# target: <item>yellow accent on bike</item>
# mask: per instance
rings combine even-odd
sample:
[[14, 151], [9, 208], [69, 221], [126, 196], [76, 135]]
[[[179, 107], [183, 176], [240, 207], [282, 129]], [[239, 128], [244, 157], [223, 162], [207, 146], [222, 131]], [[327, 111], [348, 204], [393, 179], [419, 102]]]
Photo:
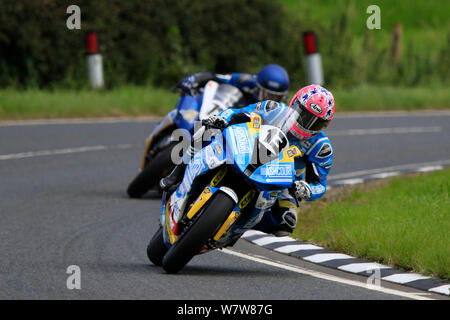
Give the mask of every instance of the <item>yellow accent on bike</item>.
[[283, 152], [283, 156], [281, 160], [280, 159], [280, 163], [293, 162], [295, 157], [301, 156], [302, 154], [298, 147], [296, 146], [292, 146], [290, 147], [284, 151]]
[[240, 210], [244, 209], [251, 201], [256, 192], [254, 189], [251, 189], [244, 195], [240, 201], [239, 200], [238, 206]]
[[157, 132], [152, 132], [152, 134], [146, 139], [145, 144], [145, 148], [143, 156], [141, 162], [141, 167], [140, 165], [141, 170], [144, 170], [146, 165], [146, 157], [149, 151], [149, 150], [154, 138], [155, 137], [168, 128], [172, 125], [173, 125], [173, 122], [169, 120], [164, 120], [162, 121], [167, 122], [160, 128], [159, 128]]
[[222, 169], [217, 173], [216, 174], [211, 181], [210, 185], [213, 187], [216, 187], [224, 177], [226, 175], [227, 171], [227, 167], [225, 167]]
[[252, 141], [253, 140], [256, 133], [258, 133], [262, 124], [262, 120], [261, 116], [256, 113], [251, 112], [251, 122], [248, 122], [247, 124], [249, 132], [251, 136]]
[[224, 223], [220, 228], [213, 238], [213, 240], [218, 241], [229, 229], [234, 223], [237, 219], [239, 217], [240, 213], [236, 211], [233, 211], [228, 217]]
[[140, 169], [143, 170], [145, 169], [146, 163], [146, 157], [149, 151], [150, 146], [152, 141], [152, 138], [147, 138], [146, 140], [146, 144], [143, 156], [141, 162], [141, 164]]
[[169, 237], [169, 242], [172, 244], [174, 244], [176, 241], [178, 237], [178, 236], [174, 234], [170, 226], [170, 218], [169, 213], [168, 204], [167, 202], [166, 207], [165, 215], [166, 229], [167, 230]]
[[209, 187], [206, 187], [203, 191], [202, 193], [193, 204], [189, 210], [189, 212], [187, 214], [188, 219], [192, 219], [197, 212], [201, 209], [206, 202], [207, 201], [209, 200], [212, 195], [211, 191]]

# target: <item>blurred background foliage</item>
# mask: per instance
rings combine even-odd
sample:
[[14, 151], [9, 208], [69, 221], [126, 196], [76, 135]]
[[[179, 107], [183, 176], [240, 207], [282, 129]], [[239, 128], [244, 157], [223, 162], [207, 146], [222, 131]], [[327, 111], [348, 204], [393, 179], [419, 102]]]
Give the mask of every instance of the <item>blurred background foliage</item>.
[[[326, 85], [334, 87], [351, 87], [362, 83], [400, 86], [448, 85], [450, 69], [450, 28], [448, 16], [450, 2], [432, 0], [419, 2], [403, 1], [385, 1], [381, 2], [381, 30], [368, 30], [365, 26], [367, 5], [377, 1], [336, 1], [252, 0], [129, 0], [125, 1], [115, 0], [3, 0], [0, 9], [0, 88], [54, 88], [77, 89], [87, 87], [85, 57], [85, 31], [95, 30], [99, 33], [100, 49], [103, 56], [106, 87], [111, 88], [126, 85], [148, 85], [160, 87], [171, 87], [184, 75], [206, 69], [218, 73], [241, 72], [256, 72], [266, 63], [278, 63], [288, 70], [294, 87], [303, 86], [306, 82], [303, 52], [302, 31], [316, 30], [323, 61]], [[392, 29], [397, 21], [404, 26], [400, 58], [393, 62], [391, 48]], [[68, 30], [66, 26], [68, 15], [65, 8], [76, 3], [81, 9], [81, 30]]]

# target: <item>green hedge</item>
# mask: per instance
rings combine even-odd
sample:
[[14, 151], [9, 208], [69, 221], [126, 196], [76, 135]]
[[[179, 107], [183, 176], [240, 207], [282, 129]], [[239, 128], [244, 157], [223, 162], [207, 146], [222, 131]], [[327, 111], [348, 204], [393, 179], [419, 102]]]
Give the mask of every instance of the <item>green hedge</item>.
[[[353, 20], [362, 18], [355, 14], [351, 1], [339, 1], [331, 12], [319, 20], [303, 12], [289, 13], [282, 2], [269, 0], [94, 0], [3, 0], [0, 9], [0, 87], [33, 88], [79, 88], [87, 86], [85, 59], [85, 32], [90, 29], [99, 31], [100, 47], [104, 60], [105, 80], [108, 88], [131, 84], [170, 87], [182, 76], [202, 69], [218, 72], [255, 72], [266, 63], [278, 63], [288, 69], [294, 88], [306, 83], [303, 59], [302, 31], [313, 28], [319, 36], [327, 87], [350, 86], [366, 82], [374, 84], [415, 85], [449, 83], [450, 53], [450, 34], [447, 42], [435, 47], [424, 48], [405, 44], [402, 63], [394, 65], [389, 60], [389, 43], [374, 45], [372, 30], [357, 36], [351, 27]], [[66, 8], [74, 3], [81, 8], [81, 30], [68, 30], [66, 26], [67, 15]]]
[[[4, 2], [0, 8], [0, 52], [2, 58], [0, 62], [0, 86], [16, 85], [41, 87], [57, 84], [81, 86], [85, 81], [84, 40], [86, 30], [95, 30], [99, 31], [100, 47], [104, 60], [105, 78], [109, 87], [126, 83], [170, 86], [183, 75], [205, 69], [219, 72], [242, 71], [256, 72], [263, 64], [274, 62], [284, 65], [291, 60], [290, 54], [300, 49], [299, 34], [293, 32], [293, 26], [284, 20], [283, 6], [276, 2], [263, 0], [216, 0], [212, 1], [174, 0], [129, 0], [61, 1], [56, 0], [36, 1], [15, 0]], [[67, 30], [66, 25], [66, 8], [71, 4], [77, 4], [81, 9], [81, 30]], [[295, 67], [301, 64], [291, 62], [288, 67]], [[296, 44], [292, 47], [288, 45], [291, 40]]]

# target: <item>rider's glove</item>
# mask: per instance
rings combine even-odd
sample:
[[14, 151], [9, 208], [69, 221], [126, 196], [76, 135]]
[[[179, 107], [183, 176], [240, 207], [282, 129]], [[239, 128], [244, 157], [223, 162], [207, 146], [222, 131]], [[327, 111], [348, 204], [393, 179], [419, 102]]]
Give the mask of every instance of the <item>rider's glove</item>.
[[312, 193], [311, 188], [308, 183], [304, 182], [306, 181], [300, 180], [302, 181], [295, 181], [291, 189], [295, 196], [297, 200], [298, 201], [305, 200], [309, 200], [311, 197]]
[[196, 79], [195, 75], [189, 75], [180, 80], [177, 84], [175, 88], [179, 89], [183, 92], [189, 94], [191, 93], [193, 89], [195, 89], [198, 85], [197, 79]]
[[207, 125], [212, 128], [223, 130], [224, 129], [229, 125], [227, 121], [222, 117], [217, 115], [212, 115], [214, 116], [211, 116], [205, 120], [204, 120], [206, 124]]

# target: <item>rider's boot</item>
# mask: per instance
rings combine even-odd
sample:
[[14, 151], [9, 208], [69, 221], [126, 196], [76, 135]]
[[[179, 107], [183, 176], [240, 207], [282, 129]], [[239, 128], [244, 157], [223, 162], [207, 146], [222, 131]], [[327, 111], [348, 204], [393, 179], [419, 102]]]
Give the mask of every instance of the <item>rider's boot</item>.
[[163, 191], [170, 193], [176, 189], [183, 179], [187, 164], [190, 160], [201, 148], [202, 138], [205, 128], [201, 126], [201, 130], [197, 130], [193, 137], [191, 141], [191, 145], [190, 145], [185, 153], [182, 158], [182, 162], [174, 168], [172, 172], [167, 176], [160, 180], [160, 186]]
[[185, 171], [187, 165], [183, 162], [182, 163], [178, 165], [174, 168], [170, 174], [160, 180], [160, 186], [162, 190], [167, 192], [171, 190], [174, 190], [181, 182], [184, 175]]
[[181, 182], [184, 176], [185, 171], [188, 163], [190, 159], [198, 150], [191, 145], [188, 148], [185, 154], [183, 155], [182, 162], [175, 167], [170, 174], [160, 180], [160, 186], [163, 191], [170, 193], [176, 189]]
[[297, 219], [295, 210], [288, 210], [284, 208], [281, 208], [276, 204], [271, 210], [265, 213], [263, 217], [258, 224], [253, 227], [254, 230], [256, 230], [275, 235], [276, 237], [287, 236], [293, 232], [296, 225]]
[[295, 210], [291, 210], [284, 208], [279, 208], [278, 206], [277, 210], [272, 210], [273, 217], [278, 222], [272, 228], [269, 232], [278, 237], [290, 235], [294, 230], [297, 223], [297, 216]]

